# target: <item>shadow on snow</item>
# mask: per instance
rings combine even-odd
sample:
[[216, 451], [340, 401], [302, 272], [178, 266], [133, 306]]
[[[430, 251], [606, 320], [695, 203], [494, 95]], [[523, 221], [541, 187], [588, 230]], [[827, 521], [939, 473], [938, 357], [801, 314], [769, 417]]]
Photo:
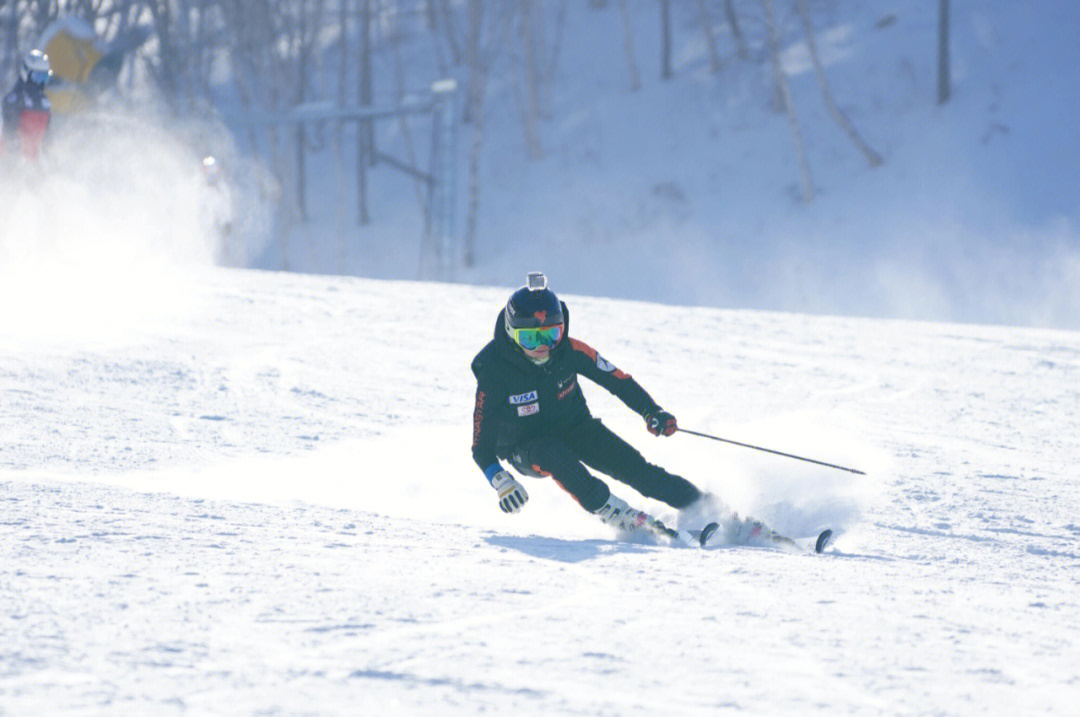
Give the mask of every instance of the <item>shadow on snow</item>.
[[490, 535], [485, 538], [486, 543], [494, 546], [518, 551], [533, 557], [569, 563], [576, 563], [615, 553], [644, 553], [656, 545], [652, 544], [635, 543], [594, 539], [571, 540], [539, 536], [522, 537], [518, 536]]

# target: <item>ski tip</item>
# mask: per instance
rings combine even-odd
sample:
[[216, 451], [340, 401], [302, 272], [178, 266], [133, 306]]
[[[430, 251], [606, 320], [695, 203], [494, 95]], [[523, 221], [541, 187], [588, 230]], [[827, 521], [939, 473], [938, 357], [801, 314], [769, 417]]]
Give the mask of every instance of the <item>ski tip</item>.
[[701, 547], [705, 547], [708, 541], [719, 527], [719, 523], [715, 522], [711, 522], [702, 529], [699, 536], [699, 543]]
[[833, 536], [833, 531], [830, 529], [826, 529], [819, 534], [815, 544], [815, 553], [821, 553], [831, 544]]

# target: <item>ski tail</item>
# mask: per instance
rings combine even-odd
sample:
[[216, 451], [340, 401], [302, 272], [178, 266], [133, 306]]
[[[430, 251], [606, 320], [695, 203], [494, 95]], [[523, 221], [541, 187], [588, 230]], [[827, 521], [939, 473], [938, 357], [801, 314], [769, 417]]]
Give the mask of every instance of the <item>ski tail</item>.
[[700, 531], [691, 531], [691, 534], [696, 537], [700, 546], [704, 548], [710, 539], [720, 526], [718, 522], [711, 522]]
[[814, 547], [814, 552], [820, 554], [832, 543], [834, 536], [832, 529], [826, 529], [821, 532], [816, 540]]

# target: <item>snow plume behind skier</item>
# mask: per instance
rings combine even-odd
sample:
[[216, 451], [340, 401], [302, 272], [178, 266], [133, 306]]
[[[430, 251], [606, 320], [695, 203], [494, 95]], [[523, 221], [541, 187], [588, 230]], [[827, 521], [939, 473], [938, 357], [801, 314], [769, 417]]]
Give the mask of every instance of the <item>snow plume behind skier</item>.
[[[192, 135], [174, 122], [156, 120], [153, 111], [137, 116], [126, 113], [70, 116], [50, 128], [49, 149], [31, 168], [6, 166], [0, 174], [4, 218], [0, 223], [0, 305], [15, 308], [0, 313], [0, 334], [38, 339], [78, 336], [100, 339], [122, 335], [159, 316], [195, 311], [185, 281], [214, 264], [221, 239], [204, 217], [202, 197], [208, 190], [200, 168], [201, 155], [183, 137]], [[250, 222], [252, 253], [263, 245], [269, 223]], [[253, 201], [245, 204], [262, 212]]]
[[[477, 383], [474, 410], [472, 454], [497, 496], [497, 504], [504, 512], [514, 514], [525, 509], [529, 500], [528, 489], [515, 475], [552, 479], [587, 511], [628, 539], [664, 539], [688, 543], [686, 530], [680, 535], [653, 515], [638, 508], [647, 498], [677, 510], [676, 522], [681, 529], [702, 529], [714, 539], [709, 544], [745, 544], [799, 552], [806, 548], [754, 518], [733, 513], [713, 494], [649, 461], [591, 414], [579, 380], [585, 378], [605, 389], [644, 419], [646, 429], [655, 436], [670, 436], [679, 431], [676, 418], [657, 403], [630, 375], [614, 365], [588, 344], [570, 335], [569, 308], [549, 289], [543, 273], [529, 274], [526, 285], [514, 293], [497, 317], [493, 338], [471, 363]], [[828, 525], [815, 525], [811, 538]], [[596, 474], [615, 480], [611, 486]]]

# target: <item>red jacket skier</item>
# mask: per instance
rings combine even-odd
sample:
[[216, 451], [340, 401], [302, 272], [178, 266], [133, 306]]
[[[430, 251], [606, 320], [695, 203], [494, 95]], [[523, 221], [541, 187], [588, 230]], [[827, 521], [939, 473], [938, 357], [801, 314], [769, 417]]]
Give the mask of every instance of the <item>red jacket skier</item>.
[[27, 159], [37, 159], [51, 118], [51, 109], [49, 100], [44, 91], [52, 76], [48, 56], [36, 48], [27, 54], [20, 66], [19, 79], [13, 90], [4, 97], [2, 113], [3, 123], [0, 149], [4, 149], [9, 145], [17, 145]]

